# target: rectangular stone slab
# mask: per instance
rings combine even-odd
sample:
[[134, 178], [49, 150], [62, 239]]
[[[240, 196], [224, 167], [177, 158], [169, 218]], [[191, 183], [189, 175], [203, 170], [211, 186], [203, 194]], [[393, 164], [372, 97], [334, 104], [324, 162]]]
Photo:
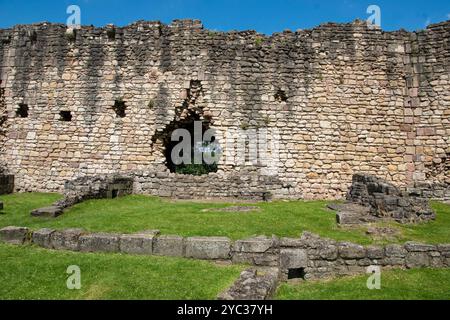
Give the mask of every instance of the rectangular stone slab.
[[153, 241], [156, 235], [150, 234], [125, 234], [120, 237], [120, 251], [124, 253], [133, 254], [148, 255], [152, 255], [153, 251]]
[[305, 268], [308, 266], [308, 260], [307, 251], [303, 249], [281, 249], [280, 252], [280, 266], [282, 270], [292, 269]]
[[2, 242], [19, 245], [23, 244], [27, 239], [28, 233], [29, 233], [29, 229], [28, 228], [20, 227], [9, 226], [2, 229], [0, 229], [0, 242]]
[[193, 237], [186, 240], [186, 257], [196, 259], [215, 260], [219, 259], [226, 260], [230, 258], [231, 246], [231, 242], [229, 238], [223, 237]]
[[362, 246], [356, 244], [348, 243], [340, 243], [338, 247], [339, 251], [339, 256], [344, 259], [361, 259], [366, 257], [366, 249]]
[[409, 252], [423, 252], [436, 251], [437, 249], [438, 248], [434, 245], [425, 244], [412, 242], [407, 242], [405, 245], [405, 249]]
[[180, 236], [160, 236], [155, 239], [153, 245], [153, 254], [157, 255], [183, 257], [184, 255], [184, 238]]
[[33, 232], [32, 237], [32, 242], [37, 245], [41, 247], [48, 248], [52, 248], [51, 241], [51, 235], [56, 231], [52, 229], [44, 228]]
[[85, 252], [119, 252], [119, 243], [120, 235], [114, 234], [98, 233], [93, 234], [83, 235], [79, 237], [79, 247], [80, 251]]
[[273, 243], [273, 239], [265, 237], [254, 237], [248, 239], [236, 241], [235, 245], [234, 246], [234, 251], [238, 252], [257, 253], [263, 253], [267, 251], [272, 247]]
[[346, 212], [340, 212], [336, 214], [336, 220], [338, 224], [343, 225], [350, 225], [361, 224], [361, 217], [360, 215]]
[[80, 236], [85, 232], [83, 229], [79, 229], [75, 228], [76, 229], [69, 229], [58, 231], [53, 232], [50, 236], [50, 241], [51, 247], [57, 250], [64, 250], [79, 251], [79, 243], [78, 241]]
[[49, 206], [51, 207], [46, 207], [38, 209], [32, 211], [31, 214], [34, 217], [40, 217], [55, 218], [63, 214], [63, 210], [59, 207], [55, 206]]

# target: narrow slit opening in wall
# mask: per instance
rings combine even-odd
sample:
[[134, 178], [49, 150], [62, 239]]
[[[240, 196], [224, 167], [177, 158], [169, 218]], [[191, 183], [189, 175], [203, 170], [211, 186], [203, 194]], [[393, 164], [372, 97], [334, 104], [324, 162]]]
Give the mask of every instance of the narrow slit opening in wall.
[[295, 268], [291, 269], [288, 269], [288, 280], [295, 279], [301, 279], [305, 280], [305, 277], [306, 273], [304, 269], [305, 268]]
[[18, 109], [17, 108], [16, 113], [17, 117], [23, 118], [27, 118], [29, 115], [29, 108], [27, 104], [19, 104]]
[[60, 121], [70, 122], [72, 120], [72, 116], [71, 111], [60, 111]]

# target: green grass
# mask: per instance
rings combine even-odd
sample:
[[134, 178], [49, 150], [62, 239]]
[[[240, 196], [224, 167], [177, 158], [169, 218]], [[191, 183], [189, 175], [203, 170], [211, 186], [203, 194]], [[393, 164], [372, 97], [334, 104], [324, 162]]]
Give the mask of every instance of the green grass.
[[[184, 259], [148, 256], [144, 257], [138, 256], [114, 254], [94, 254], [54, 251], [46, 250], [30, 246], [15, 247], [10, 245], [0, 244], [0, 277], [1, 281], [0, 300], [20, 299], [35, 299], [50, 300], [57, 299], [70, 300], [74, 299], [105, 300], [125, 299], [130, 300], [201, 299], [215, 299], [217, 295], [231, 285], [237, 278], [242, 270], [243, 266], [218, 266], [209, 262]], [[68, 277], [67, 268], [72, 265], [79, 265], [81, 272], [81, 290], [67, 290], [66, 282]]]
[[381, 279], [381, 290], [369, 290], [366, 285], [369, 275], [365, 276], [347, 277], [335, 280], [305, 282], [297, 284], [285, 284], [281, 285], [277, 292], [277, 299], [284, 300], [418, 300], [450, 300], [450, 270], [422, 269], [416, 270], [394, 270], [382, 272]]
[[[28, 193], [2, 196], [1, 200], [5, 202], [5, 214], [0, 215], [0, 227], [13, 225], [29, 227], [33, 229], [48, 227], [57, 229], [79, 227], [92, 231], [131, 233], [151, 229], [159, 229], [164, 234], [176, 234], [184, 236], [226, 236], [236, 240], [254, 235], [297, 237], [304, 231], [314, 232], [324, 237], [367, 244], [375, 242], [365, 233], [366, 229], [360, 227], [349, 229], [339, 227], [335, 220], [335, 212], [326, 209], [326, 201], [282, 201], [252, 204], [261, 208], [260, 212], [244, 213], [235, 213], [211, 211], [205, 212], [202, 209], [221, 208], [231, 205], [226, 203], [213, 203], [182, 201], [172, 201], [148, 196], [134, 195], [112, 200], [91, 200], [77, 205], [69, 209], [61, 216], [55, 219], [34, 218], [29, 215], [32, 209], [49, 205], [61, 196], [53, 194]], [[411, 240], [432, 243], [450, 243], [450, 205], [439, 203], [433, 203], [438, 217], [436, 221], [419, 225], [388, 224], [401, 232], [396, 242], [403, 242]]]

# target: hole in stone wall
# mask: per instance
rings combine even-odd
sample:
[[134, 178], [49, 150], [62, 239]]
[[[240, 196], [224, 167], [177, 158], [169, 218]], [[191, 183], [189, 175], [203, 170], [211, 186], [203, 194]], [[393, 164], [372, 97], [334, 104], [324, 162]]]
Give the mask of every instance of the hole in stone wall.
[[119, 193], [119, 190], [115, 189], [113, 189], [112, 192], [112, 197], [111, 195], [112, 199], [113, 199], [117, 198]]
[[27, 118], [29, 115], [29, 108], [27, 104], [19, 104], [18, 109], [16, 111], [16, 116], [22, 118]]
[[118, 118], [124, 118], [126, 115], [126, 109], [127, 107], [125, 101], [121, 100], [123, 99], [117, 99], [119, 100], [115, 100], [115, 103], [113, 107], [112, 107], [116, 114]]
[[305, 279], [306, 272], [305, 272], [304, 268], [295, 268], [293, 269], [288, 269], [288, 278], [289, 280], [294, 279]]
[[277, 102], [287, 102], [288, 99], [285, 91], [280, 89], [275, 93], [274, 97]]
[[111, 26], [111, 27], [107, 29], [106, 33], [107, 33], [108, 40], [113, 41], [115, 40], [116, 32], [116, 30], [114, 26]]
[[32, 31], [29, 35], [30, 40], [33, 44], [34, 43], [37, 41], [37, 35], [36, 31]]
[[70, 122], [72, 120], [72, 116], [71, 111], [60, 111], [60, 119], [58, 120], [63, 121]]
[[[205, 175], [212, 172], [217, 172], [218, 168], [217, 164], [208, 164], [203, 160], [201, 164], [194, 164], [194, 152], [210, 147], [214, 146], [216, 142], [213, 136], [210, 143], [206, 142], [195, 143], [194, 138], [194, 121], [199, 121], [201, 120], [193, 115], [185, 120], [173, 123], [164, 138], [163, 141], [165, 151], [164, 152], [167, 166], [171, 172], [175, 173], [200, 176], [201, 175]], [[171, 138], [173, 131], [178, 129], [184, 129], [189, 132], [191, 139], [190, 143], [191, 163], [185, 164], [186, 163], [176, 164], [172, 161], [172, 152], [175, 146], [176, 146], [182, 142], [182, 140], [178, 141], [171, 141]], [[209, 128], [209, 123], [205, 122], [202, 122], [202, 136]], [[184, 156], [182, 149], [178, 154], [180, 157]], [[214, 157], [214, 152], [212, 154]]]
[[[161, 142], [163, 146], [166, 166], [171, 172], [176, 173], [190, 175], [205, 175], [212, 172], [217, 172], [218, 168], [217, 163], [207, 164], [203, 156], [202, 163], [194, 164], [194, 157], [195, 152], [213, 157], [218, 157], [221, 151], [220, 147], [213, 134], [210, 141], [204, 142], [200, 141], [196, 142], [194, 138], [195, 121], [201, 122], [202, 137], [209, 128], [212, 121], [212, 116], [204, 111], [201, 106], [201, 99], [203, 96], [203, 87], [200, 80], [189, 80], [189, 88], [185, 92], [186, 96], [182, 104], [175, 110], [176, 114], [174, 120], [162, 131], [157, 133], [152, 140]], [[172, 159], [172, 150], [182, 142], [182, 138], [175, 142], [171, 141], [173, 132], [178, 129], [184, 129], [188, 131], [190, 135], [190, 149], [186, 148], [191, 154], [191, 163], [187, 164], [186, 163], [176, 164]], [[179, 150], [178, 157], [184, 156], [182, 150]]]
[[2, 44], [5, 44], [6, 45], [11, 43], [12, 38], [11, 36], [7, 36], [7, 37], [1, 39]]

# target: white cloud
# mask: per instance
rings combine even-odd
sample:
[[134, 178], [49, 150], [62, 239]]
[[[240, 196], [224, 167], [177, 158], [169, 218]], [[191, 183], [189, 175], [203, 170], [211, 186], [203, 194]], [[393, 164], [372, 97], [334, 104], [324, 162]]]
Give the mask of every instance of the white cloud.
[[450, 13], [448, 13], [447, 16], [448, 19], [450, 19]]

